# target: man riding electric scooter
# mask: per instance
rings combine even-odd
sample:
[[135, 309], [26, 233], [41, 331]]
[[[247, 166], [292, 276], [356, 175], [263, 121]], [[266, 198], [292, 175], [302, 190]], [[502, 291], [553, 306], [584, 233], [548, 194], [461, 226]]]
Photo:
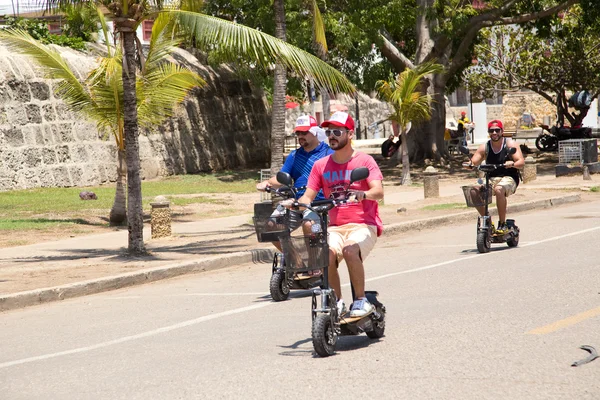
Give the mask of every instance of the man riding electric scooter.
[[[498, 225], [495, 231], [500, 234], [508, 232], [508, 228], [506, 224], [507, 197], [515, 193], [520, 180], [520, 176], [519, 169], [523, 169], [525, 162], [520, 147], [512, 140], [508, 140], [503, 137], [503, 123], [499, 120], [492, 120], [488, 125], [488, 132], [490, 139], [487, 143], [481, 144], [471, 159], [472, 166], [478, 166], [484, 161], [488, 164], [505, 164], [501, 167], [490, 173], [490, 181], [496, 201], [499, 220]], [[485, 207], [477, 207], [478, 212], [483, 216], [485, 211]], [[508, 151], [509, 148], [516, 148], [515, 154], [510, 155]]]
[[337, 297], [340, 315], [345, 312], [345, 305], [342, 298], [340, 278], [337, 269], [338, 264], [342, 259], [346, 261], [355, 296], [350, 311], [350, 317], [362, 317], [373, 311], [374, 307], [367, 299], [365, 293], [365, 276], [363, 262], [375, 245], [377, 238], [382, 232], [383, 227], [379, 214], [377, 201], [383, 198], [382, 174], [377, 164], [371, 156], [353, 149], [350, 143], [354, 133], [354, 121], [349, 114], [337, 111], [333, 114], [329, 120], [322, 123], [334, 154], [315, 162], [308, 181], [306, 192], [298, 201], [299, 203], [310, 204], [322, 188], [326, 198], [335, 198], [336, 194], [347, 195], [343, 191], [350, 179], [350, 172], [359, 167], [368, 167], [369, 175], [367, 179], [353, 184], [351, 188], [355, 196], [355, 202], [336, 207], [330, 213], [329, 237], [328, 241], [330, 250], [328, 274], [329, 282]]

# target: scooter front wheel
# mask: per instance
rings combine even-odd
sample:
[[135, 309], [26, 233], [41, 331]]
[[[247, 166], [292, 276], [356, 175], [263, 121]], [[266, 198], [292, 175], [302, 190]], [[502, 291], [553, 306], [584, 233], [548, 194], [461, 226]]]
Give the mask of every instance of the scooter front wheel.
[[329, 314], [320, 313], [313, 321], [312, 334], [313, 346], [316, 353], [322, 357], [327, 357], [335, 354], [335, 352], [338, 336], [333, 325], [332, 320]]
[[519, 242], [519, 237], [518, 235], [516, 236], [512, 236], [509, 240], [508, 238], [507, 243], [508, 247], [517, 247]]
[[285, 272], [280, 270], [272, 274], [270, 282], [270, 292], [271, 296], [274, 301], [283, 301], [288, 299], [290, 293], [290, 289], [287, 283]]
[[489, 235], [487, 231], [485, 230], [479, 230], [477, 234], [477, 248], [480, 253], [487, 253], [490, 251], [491, 245], [491, 240]]

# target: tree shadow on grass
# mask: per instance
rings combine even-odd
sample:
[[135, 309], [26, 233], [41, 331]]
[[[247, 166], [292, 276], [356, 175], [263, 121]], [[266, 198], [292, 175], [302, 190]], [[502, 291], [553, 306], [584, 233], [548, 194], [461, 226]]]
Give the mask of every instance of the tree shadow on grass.
[[25, 219], [1, 219], [0, 223], [4, 224], [8, 223], [17, 224], [30, 224], [51, 225], [59, 223], [68, 223], [77, 225], [100, 226], [106, 226], [105, 222], [92, 222], [85, 219], [79, 218], [56, 219], [44, 218], [37, 218], [29, 219], [23, 218]]

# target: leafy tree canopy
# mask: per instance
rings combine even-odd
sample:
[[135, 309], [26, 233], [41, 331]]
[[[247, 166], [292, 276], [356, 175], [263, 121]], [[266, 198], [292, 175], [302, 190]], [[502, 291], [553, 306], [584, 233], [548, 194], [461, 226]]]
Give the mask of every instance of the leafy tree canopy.
[[594, 27], [584, 23], [584, 14], [580, 7], [573, 7], [567, 12], [563, 13], [558, 17], [542, 21], [543, 29], [508, 26], [485, 30], [481, 33], [484, 39], [476, 48], [479, 64], [466, 71], [465, 77], [470, 90], [483, 96], [489, 96], [494, 89], [508, 90], [529, 89], [539, 94], [557, 106], [559, 121], [564, 117], [577, 126], [586, 113], [575, 115], [567, 113], [569, 94], [586, 89], [595, 99], [600, 92], [600, 35]]

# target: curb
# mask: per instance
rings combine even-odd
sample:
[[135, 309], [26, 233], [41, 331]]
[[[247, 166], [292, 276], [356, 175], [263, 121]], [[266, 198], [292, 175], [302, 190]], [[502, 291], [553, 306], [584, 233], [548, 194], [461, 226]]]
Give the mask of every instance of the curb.
[[[61, 300], [104, 292], [175, 277], [181, 275], [224, 268], [232, 265], [253, 262], [271, 262], [274, 253], [273, 249], [255, 249], [248, 251], [238, 252], [197, 261], [173, 264], [134, 272], [59, 286], [26, 291], [0, 296], [0, 312]], [[473, 220], [479, 214], [474, 210], [449, 215], [386, 225], [384, 229], [384, 235], [410, 231], [427, 229], [451, 223]], [[581, 194], [573, 194], [559, 197], [537, 200], [509, 205], [508, 212], [519, 212], [542, 208], [547, 208], [581, 201]], [[490, 213], [495, 216], [497, 210], [493, 209]]]
[[[437, 226], [453, 223], [474, 220], [478, 215], [477, 210], [472, 210], [448, 215], [392, 224], [384, 226], [384, 234], [398, 233], [403, 232], [433, 228]], [[566, 204], [573, 203], [581, 201], [581, 194], [573, 194], [560, 197], [536, 200], [509, 205], [507, 211], [513, 213], [526, 211], [534, 209], [540, 209]], [[490, 211], [490, 215], [494, 216], [498, 213], [495, 208]]]
[[273, 257], [273, 251], [269, 249], [257, 249], [248, 251], [233, 253], [222, 256], [217, 256], [199, 261], [174, 264], [142, 270], [134, 272], [58, 286], [14, 293], [0, 297], [0, 312], [56, 301], [118, 289], [175, 277], [181, 275], [224, 268], [232, 265], [253, 262], [264, 262], [271, 261]]

